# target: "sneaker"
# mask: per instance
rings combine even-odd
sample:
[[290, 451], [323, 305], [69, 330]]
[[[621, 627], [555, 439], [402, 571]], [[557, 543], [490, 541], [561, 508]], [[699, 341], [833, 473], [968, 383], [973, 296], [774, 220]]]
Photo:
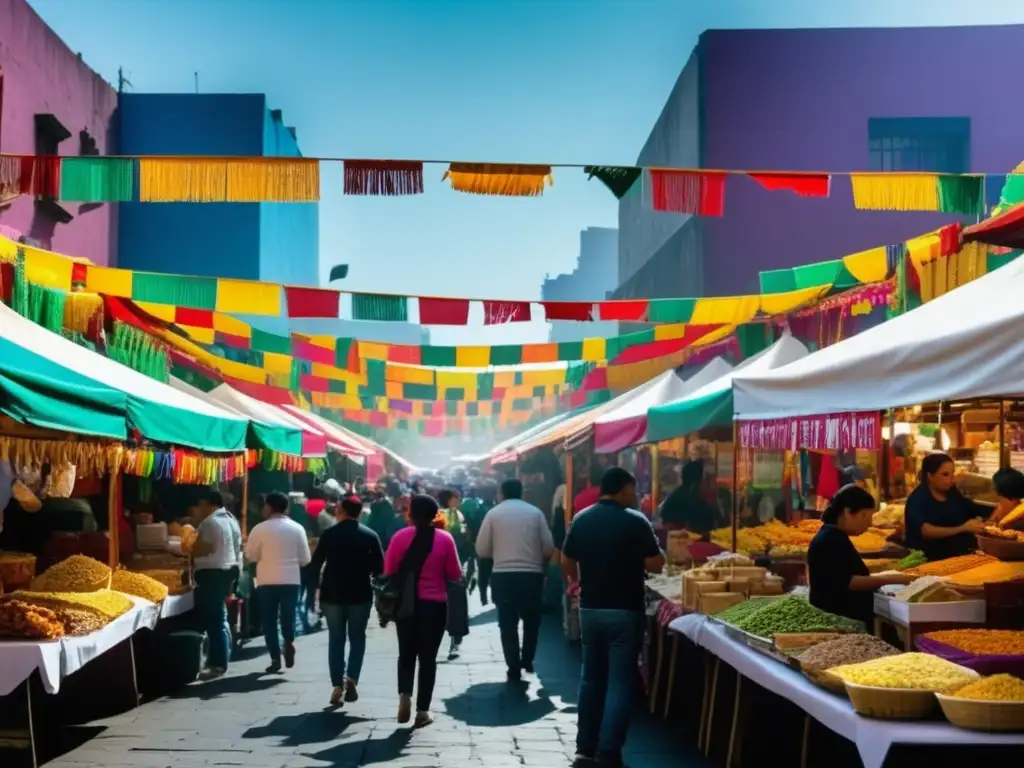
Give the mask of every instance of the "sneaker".
[[265, 673], [270, 674], [274, 674], [282, 672], [282, 665], [280, 659], [273, 659], [270, 665], [266, 668]]
[[296, 650], [294, 644], [290, 643], [285, 644], [283, 653], [285, 665], [288, 669], [294, 667], [295, 663]]
[[198, 679], [205, 682], [206, 681], [214, 680], [225, 675], [227, 671], [226, 667], [209, 666], [200, 674]]
[[343, 686], [334, 686], [330, 699], [330, 706], [335, 707], [342, 706], [345, 690]]
[[427, 726], [433, 723], [433, 719], [429, 712], [425, 711], [418, 711], [416, 714], [415, 720], [413, 724], [413, 728], [419, 729]]
[[411, 696], [403, 694], [404, 695], [400, 695], [400, 700], [397, 719], [398, 723], [403, 724], [408, 723], [411, 718], [411, 711], [412, 707]]
[[344, 688], [344, 697], [346, 702], [352, 703], [358, 701], [359, 697], [357, 687], [357, 683], [353, 680], [349, 678], [346, 678]]

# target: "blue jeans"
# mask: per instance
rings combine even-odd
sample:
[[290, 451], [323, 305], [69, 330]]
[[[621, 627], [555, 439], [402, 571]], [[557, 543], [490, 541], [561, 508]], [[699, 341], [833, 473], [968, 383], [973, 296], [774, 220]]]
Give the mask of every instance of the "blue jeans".
[[207, 635], [209, 642], [208, 665], [215, 668], [227, 668], [231, 644], [231, 636], [226, 601], [230, 594], [236, 575], [235, 570], [201, 569], [195, 572], [196, 589], [195, 594], [195, 609], [203, 631]]
[[281, 657], [281, 648], [278, 633], [279, 617], [280, 619], [280, 629], [285, 645], [293, 645], [295, 637], [296, 612], [299, 593], [299, 585], [267, 585], [257, 587], [259, 598], [265, 642], [271, 659], [277, 663]]
[[638, 657], [642, 647], [646, 620], [642, 611], [581, 609], [580, 614], [583, 654], [581, 681], [579, 690], [577, 751], [581, 754], [614, 764], [621, 759], [621, 751], [625, 742], [632, 708]]
[[[358, 683], [365, 654], [367, 626], [371, 612], [372, 602], [362, 604], [342, 605], [322, 602], [321, 608], [326, 620], [328, 631], [328, 658], [331, 681], [333, 686], [338, 687], [344, 684], [346, 677]], [[346, 638], [351, 647], [346, 665]]]

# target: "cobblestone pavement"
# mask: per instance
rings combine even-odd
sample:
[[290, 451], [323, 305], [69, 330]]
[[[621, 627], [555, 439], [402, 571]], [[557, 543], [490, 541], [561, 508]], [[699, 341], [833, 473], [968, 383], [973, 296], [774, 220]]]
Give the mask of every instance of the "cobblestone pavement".
[[[128, 713], [99, 723], [104, 730], [83, 745], [48, 764], [54, 768], [83, 768], [87, 766], [134, 766], [138, 768], [242, 766], [249, 768], [290, 768], [388, 766], [395, 768], [518, 767], [566, 768], [571, 761], [576, 729], [575, 703], [580, 651], [565, 642], [557, 616], [545, 616], [535, 675], [520, 686], [507, 685], [494, 609], [473, 605], [472, 634], [465, 639], [461, 659], [440, 664], [434, 700], [435, 724], [415, 732], [396, 723], [395, 663], [398, 648], [393, 628], [371, 627], [358, 702], [333, 711], [326, 708], [330, 691], [326, 670], [326, 631], [298, 639], [297, 667], [281, 675], [262, 675], [267, 662], [259, 640], [242, 649], [246, 660], [233, 663], [228, 676], [217, 681], [193, 684], [178, 695], [150, 702]], [[704, 765], [687, 747], [672, 743], [671, 727], [646, 715], [638, 706], [625, 757], [634, 768], [682, 768]]]

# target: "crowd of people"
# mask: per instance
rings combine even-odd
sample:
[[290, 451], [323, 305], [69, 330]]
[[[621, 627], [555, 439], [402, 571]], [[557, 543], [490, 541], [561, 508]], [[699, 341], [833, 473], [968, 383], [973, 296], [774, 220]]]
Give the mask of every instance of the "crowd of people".
[[[289, 496], [272, 492], [263, 499], [262, 518], [243, 543], [241, 528], [217, 491], [208, 492], [199, 506], [198, 538], [194, 550], [198, 606], [211, 645], [205, 679], [226, 673], [231, 642], [225, 603], [244, 561], [255, 566], [256, 591], [270, 664], [266, 673], [275, 674], [296, 664], [295, 627], [300, 605], [318, 607], [327, 624], [331, 707], [357, 702], [368, 628], [375, 602], [381, 626], [394, 622], [399, 647], [397, 669], [398, 721], [419, 728], [429, 725], [438, 658], [445, 633], [450, 635], [448, 659], [457, 658], [461, 641], [469, 631], [466, 593], [478, 587], [482, 603], [495, 603], [508, 680], [513, 685], [534, 672], [548, 566], [557, 552], [549, 515], [523, 499], [523, 482], [508, 478], [494, 494], [445, 487], [431, 494], [390, 484], [373, 491], [326, 484], [305, 508], [320, 533], [312, 552], [308, 544], [309, 527], [293, 519]], [[579, 586], [583, 649], [579, 707], [578, 764], [619, 766], [631, 709], [637, 659], [644, 632], [644, 573], [660, 571], [665, 562], [649, 519], [637, 510], [636, 479], [624, 469], [610, 468], [596, 481], [591, 505], [575, 516], [561, 543], [560, 562], [566, 580]]]

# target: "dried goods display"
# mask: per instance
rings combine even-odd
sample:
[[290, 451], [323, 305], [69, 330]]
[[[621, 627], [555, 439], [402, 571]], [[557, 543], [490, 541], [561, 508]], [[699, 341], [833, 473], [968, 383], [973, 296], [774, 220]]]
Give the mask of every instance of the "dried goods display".
[[64, 633], [64, 627], [52, 610], [8, 597], [1, 597], [0, 602], [0, 637], [8, 638], [44, 640], [59, 639]]
[[1024, 542], [1024, 531], [1019, 531], [1010, 529], [1006, 529], [990, 525], [985, 527], [984, 531], [984, 535], [1008, 541]]
[[950, 695], [956, 698], [983, 701], [1024, 702], [1024, 681], [1008, 674], [998, 674], [978, 680], [960, 688]]
[[168, 597], [169, 589], [167, 585], [145, 574], [137, 573], [121, 568], [113, 573], [111, 588], [122, 593], [136, 596], [159, 604]]
[[106, 625], [107, 621], [91, 611], [53, 604], [52, 610], [56, 618], [62, 625], [66, 636], [84, 636], [100, 630]]
[[943, 630], [927, 633], [923, 637], [939, 642], [972, 654], [981, 655], [1024, 655], [1024, 631], [976, 628], [978, 629], [961, 629]]
[[[761, 525], [745, 528], [740, 528], [737, 532], [737, 550], [748, 555], [757, 555], [767, 552], [775, 556], [796, 555], [805, 555], [810, 543], [822, 525], [821, 520], [804, 520], [795, 526], [787, 525], [776, 519]], [[888, 546], [886, 538], [890, 531], [875, 528], [871, 528], [863, 534], [850, 538], [856, 549], [861, 552], [877, 552]], [[711, 540], [723, 547], [732, 547], [732, 528], [723, 528], [712, 531]]]
[[183, 583], [182, 573], [182, 569], [150, 569], [140, 572], [168, 588], [168, 594], [175, 595], [189, 591], [189, 587]]
[[36, 557], [30, 554], [18, 552], [0, 552], [0, 585], [9, 590], [17, 589], [29, 585], [35, 577], [36, 565]]
[[834, 630], [863, 631], [863, 626], [858, 622], [823, 611], [813, 606], [805, 598], [788, 596], [768, 602], [763, 606], [733, 623], [738, 629], [759, 637], [770, 638], [776, 633], [816, 632]]
[[122, 594], [108, 589], [85, 593], [65, 592], [41, 592], [19, 591], [12, 594], [14, 598], [25, 602], [50, 608], [67, 607], [83, 610], [91, 613], [107, 623], [131, 610], [133, 604], [129, 598]]
[[945, 693], [957, 690], [978, 678], [977, 674], [971, 670], [935, 656], [922, 653], [904, 653], [893, 656], [883, 657], [864, 662], [830, 668], [828, 672], [847, 682], [859, 685], [882, 688], [924, 690]]
[[769, 598], [760, 598], [754, 597], [714, 615], [717, 619], [734, 625], [752, 612], [759, 609], [772, 600]]
[[920, 576], [950, 576], [973, 569], [986, 564], [998, 562], [996, 558], [983, 554], [969, 554], [926, 563], [916, 567], [903, 569], [911, 575]]
[[873, 514], [872, 525], [878, 527], [893, 527], [901, 525], [904, 521], [905, 509], [904, 505], [900, 504], [883, 504], [881, 508]]
[[1024, 577], [1024, 562], [1002, 562], [991, 558], [991, 561], [969, 570], [956, 573], [950, 577], [952, 584], [960, 586], [981, 586], [987, 583], [996, 583], [1005, 582]]
[[824, 671], [838, 666], [852, 664], [898, 654], [899, 651], [884, 641], [867, 634], [849, 634], [816, 644], [799, 654], [798, 658], [803, 669], [814, 671]]
[[107, 565], [87, 556], [75, 554], [52, 566], [32, 582], [31, 589], [37, 592], [91, 592], [109, 587], [111, 570]]

